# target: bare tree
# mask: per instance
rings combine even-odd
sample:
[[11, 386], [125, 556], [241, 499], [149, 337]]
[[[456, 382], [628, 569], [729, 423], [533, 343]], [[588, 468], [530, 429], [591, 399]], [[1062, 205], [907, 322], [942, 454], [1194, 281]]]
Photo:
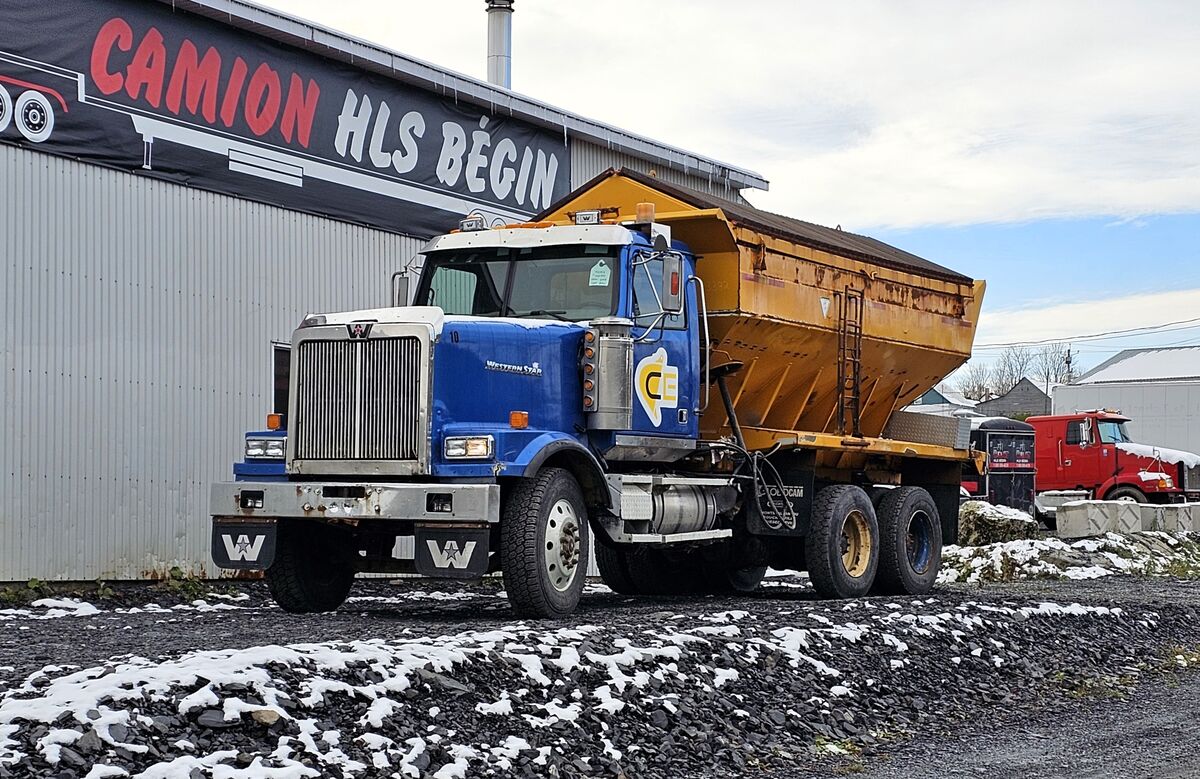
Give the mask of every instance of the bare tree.
[[998, 394], [1003, 394], [1009, 391], [1023, 378], [1029, 375], [1034, 366], [1036, 355], [1029, 347], [1009, 347], [1000, 353], [993, 367], [994, 391]]
[[976, 361], [970, 361], [962, 370], [957, 384], [960, 392], [969, 399], [979, 401], [985, 400], [992, 396], [992, 369], [986, 364]]
[[1067, 345], [1060, 343], [1053, 343], [1043, 347], [1036, 353], [1033, 366], [1033, 376], [1043, 388], [1053, 384], [1066, 383], [1072, 381], [1072, 367], [1067, 358], [1069, 351]]

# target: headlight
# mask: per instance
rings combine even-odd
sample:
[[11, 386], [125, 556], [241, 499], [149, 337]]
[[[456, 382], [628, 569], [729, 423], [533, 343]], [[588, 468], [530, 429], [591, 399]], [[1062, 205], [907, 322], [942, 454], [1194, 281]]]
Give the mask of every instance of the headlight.
[[245, 444], [245, 458], [250, 459], [285, 459], [286, 437], [273, 437], [271, 438], [247, 438]]
[[444, 454], [447, 459], [482, 458], [489, 458], [493, 455], [494, 441], [492, 435], [475, 437], [458, 437], [446, 438], [444, 444]]

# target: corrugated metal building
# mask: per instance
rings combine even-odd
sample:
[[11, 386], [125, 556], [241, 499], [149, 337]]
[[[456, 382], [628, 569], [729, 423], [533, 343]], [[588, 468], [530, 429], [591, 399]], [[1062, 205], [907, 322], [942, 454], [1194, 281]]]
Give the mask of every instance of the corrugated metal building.
[[1083, 375], [1074, 383], [1055, 387], [1052, 392], [1054, 413], [1063, 414], [1088, 409], [1113, 408], [1130, 417], [1128, 429], [1136, 442], [1200, 453], [1200, 346], [1175, 347], [1130, 349], [1122, 351]]
[[[61, 30], [31, 55], [44, 3], [19, 0], [0, 31], [0, 94], [0, 143], [0, 389], [0, 495], [0, 580], [126, 578], [161, 575], [172, 566], [211, 575], [206, 507], [209, 483], [228, 477], [245, 430], [258, 427], [270, 402], [270, 341], [287, 338], [304, 312], [386, 305], [389, 276], [417, 252], [438, 214], [425, 212], [411, 224], [348, 218], [341, 197], [299, 199], [285, 184], [305, 191], [318, 176], [361, 176], [361, 171], [263, 143], [243, 132], [203, 129], [151, 109], [152, 82], [139, 94], [135, 73], [151, 19], [170, 39], [174, 28], [201, 43], [216, 35], [215, 50], [245, 44], [247, 34], [264, 43], [245, 49], [250, 72], [257, 56], [291, 58], [305, 68], [337, 67], [333, 76], [436, 101], [440, 111], [475, 111], [542, 143], [559, 138], [567, 152], [553, 197], [615, 165], [654, 172], [665, 180], [738, 200], [744, 187], [766, 188], [762, 177], [550, 107], [495, 87], [239, 0], [80, 0], [79, 13], [55, 3], [56, 18], [77, 20], [85, 43], [76, 66]], [[80, 128], [102, 108], [138, 130], [146, 144], [141, 165], [123, 165], [119, 153], [96, 153], [113, 131], [89, 135]], [[179, 145], [199, 138], [197, 148], [223, 143], [219, 171], [201, 170]], [[430, 197], [471, 198], [474, 190], [417, 183]], [[203, 115], [206, 92], [176, 92], [175, 101]], [[127, 62], [125, 91], [104, 92], [119, 62]], [[250, 122], [284, 80], [259, 90], [266, 102], [244, 109]], [[18, 94], [33, 79], [39, 79], [44, 102]], [[383, 195], [353, 190], [368, 212]], [[174, 76], [159, 73], [169, 107]], [[95, 64], [107, 29], [109, 61]], [[522, 213], [510, 202], [496, 206], [496, 213]], [[225, 29], [241, 37], [228, 44], [219, 39]], [[43, 108], [57, 113], [47, 132]], [[401, 186], [391, 172], [381, 186]], [[130, 39], [115, 20], [129, 20]]]

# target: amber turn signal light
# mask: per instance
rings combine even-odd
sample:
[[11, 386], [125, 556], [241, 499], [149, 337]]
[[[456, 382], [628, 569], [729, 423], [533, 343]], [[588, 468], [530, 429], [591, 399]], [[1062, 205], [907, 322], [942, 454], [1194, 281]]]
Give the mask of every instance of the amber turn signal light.
[[282, 429], [282, 414], [276, 413], [271, 413], [267, 415], [266, 425], [268, 429], [273, 431]]
[[528, 428], [529, 420], [529, 416], [528, 412], [515, 410], [510, 412], [509, 418], [510, 426], [515, 429], [524, 429]]

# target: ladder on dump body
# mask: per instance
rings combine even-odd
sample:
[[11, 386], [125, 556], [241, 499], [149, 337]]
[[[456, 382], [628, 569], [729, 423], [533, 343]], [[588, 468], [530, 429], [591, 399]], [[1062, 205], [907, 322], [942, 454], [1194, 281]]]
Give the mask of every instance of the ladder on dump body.
[[838, 366], [839, 383], [838, 406], [838, 434], [861, 437], [860, 423], [861, 403], [861, 365], [864, 295], [863, 291], [847, 287], [840, 297]]

